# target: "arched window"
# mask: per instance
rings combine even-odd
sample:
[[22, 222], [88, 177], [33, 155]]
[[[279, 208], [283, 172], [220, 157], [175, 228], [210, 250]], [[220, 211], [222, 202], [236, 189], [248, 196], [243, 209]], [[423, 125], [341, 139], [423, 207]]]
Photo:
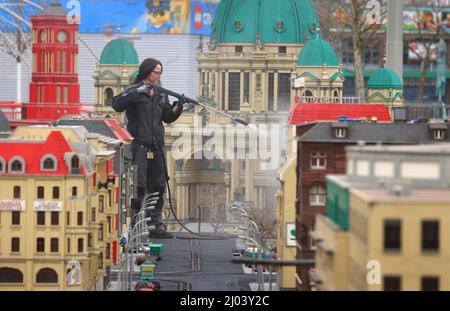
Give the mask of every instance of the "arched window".
[[0, 283], [23, 283], [23, 274], [20, 270], [12, 268], [0, 268]]
[[98, 269], [103, 269], [103, 254], [101, 251], [98, 256]]
[[335, 97], [339, 97], [339, 93], [338, 90], [334, 90], [333, 95]]
[[327, 164], [327, 157], [326, 153], [317, 151], [311, 153], [310, 163], [311, 169], [325, 169]]
[[43, 186], [39, 186], [37, 189], [37, 198], [40, 199], [44, 199], [45, 194], [44, 189], [44, 187]]
[[20, 199], [21, 197], [21, 187], [19, 186], [14, 186], [13, 191], [13, 195], [14, 199]]
[[312, 92], [313, 91], [307, 90], [305, 92], [304, 90], [303, 96], [308, 97], [313, 97], [314, 96]]
[[59, 199], [60, 197], [60, 188], [56, 186], [51, 190], [53, 190], [52, 193], [53, 194], [52, 198], [55, 199]]
[[62, 103], [61, 102], [61, 92], [62, 94], [61, 89], [61, 87], [57, 87], [57, 97], [56, 99], [58, 104]]
[[77, 212], [77, 224], [78, 226], [82, 226], [83, 224], [83, 212]]
[[12, 172], [24, 172], [25, 170], [25, 163], [23, 159], [19, 157], [15, 157], [17, 158], [13, 158], [10, 162], [10, 166], [9, 171]]
[[80, 172], [80, 164], [79, 157], [76, 155], [74, 155], [71, 160], [71, 168], [72, 174], [79, 174]]
[[310, 205], [313, 206], [325, 206], [326, 202], [326, 189], [321, 185], [315, 184], [317, 185], [313, 185], [310, 189]]
[[84, 243], [83, 238], [79, 238], [78, 240], [77, 249], [78, 253], [83, 253]]
[[104, 102], [105, 106], [110, 106], [112, 105], [112, 101], [114, 96], [114, 93], [112, 89], [110, 88], [106, 88], [105, 91], [105, 100]]
[[105, 258], [106, 259], [110, 259], [111, 248], [111, 244], [110, 243], [106, 243]]
[[36, 283], [58, 283], [58, 275], [55, 271], [55, 270], [48, 268], [44, 268], [39, 271], [36, 276]]
[[47, 155], [43, 157], [41, 161], [41, 170], [56, 170], [56, 165], [57, 161], [55, 157], [51, 155]]

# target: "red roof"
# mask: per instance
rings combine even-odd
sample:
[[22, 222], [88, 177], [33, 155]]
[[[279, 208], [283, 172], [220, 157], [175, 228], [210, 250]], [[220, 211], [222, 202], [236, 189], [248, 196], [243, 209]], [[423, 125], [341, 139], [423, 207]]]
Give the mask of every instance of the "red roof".
[[116, 119], [105, 119], [105, 123], [109, 126], [114, 133], [117, 138], [123, 141], [129, 141], [133, 139], [133, 138], [129, 132], [121, 126], [119, 121]]
[[339, 117], [345, 117], [349, 119], [371, 118], [375, 117], [378, 122], [392, 122], [392, 120], [387, 107], [381, 104], [313, 104], [297, 103], [291, 111], [289, 122], [290, 125], [299, 125], [301, 124], [319, 121], [337, 121]]
[[[15, 157], [21, 157], [25, 162], [25, 174], [42, 175], [69, 175], [69, 171], [64, 158], [65, 153], [70, 153], [74, 152], [68, 142], [60, 131], [52, 131], [48, 136], [46, 141], [38, 141], [34, 142], [13, 140], [0, 142], [0, 157], [2, 157], [6, 165], [6, 173], [8, 173], [8, 162]], [[41, 161], [45, 155], [51, 155], [55, 157], [57, 161], [57, 167], [55, 171], [41, 171]], [[85, 174], [85, 172], [80, 160], [81, 174]]]

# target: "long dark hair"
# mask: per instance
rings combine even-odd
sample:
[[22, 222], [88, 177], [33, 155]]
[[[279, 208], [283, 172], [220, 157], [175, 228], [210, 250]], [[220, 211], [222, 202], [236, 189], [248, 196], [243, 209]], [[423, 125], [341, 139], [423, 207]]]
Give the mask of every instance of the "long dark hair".
[[161, 72], [163, 69], [162, 63], [158, 60], [153, 58], [146, 58], [141, 64], [139, 68], [139, 72], [137, 77], [133, 80], [132, 84], [135, 84], [144, 81], [148, 76], [155, 69], [157, 65], [161, 65]]

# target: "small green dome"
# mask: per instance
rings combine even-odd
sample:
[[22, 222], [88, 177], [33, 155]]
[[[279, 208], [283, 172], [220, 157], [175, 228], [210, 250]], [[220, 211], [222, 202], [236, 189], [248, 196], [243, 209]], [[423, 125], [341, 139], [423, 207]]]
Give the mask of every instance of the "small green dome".
[[368, 82], [368, 88], [371, 89], [403, 89], [403, 83], [399, 76], [392, 70], [387, 68], [383, 68], [374, 72], [371, 76]]
[[284, 0], [280, 1], [270, 0], [222, 0], [218, 6], [212, 27], [211, 38], [216, 40], [219, 43], [255, 43], [257, 39], [262, 43], [302, 43], [315, 36], [319, 28], [319, 20], [311, 0]]
[[339, 62], [338, 58], [334, 49], [328, 42], [324, 40], [319, 38], [315, 38], [315, 39], [308, 41], [304, 46], [300, 53], [298, 60], [298, 66], [303, 66], [307, 67], [314, 66], [322, 66], [325, 64], [329, 66], [339, 66]]
[[100, 64], [113, 64], [115, 65], [120, 64], [139, 65], [138, 55], [135, 49], [131, 43], [127, 40], [119, 38], [111, 41], [107, 44], [103, 50], [100, 60]]

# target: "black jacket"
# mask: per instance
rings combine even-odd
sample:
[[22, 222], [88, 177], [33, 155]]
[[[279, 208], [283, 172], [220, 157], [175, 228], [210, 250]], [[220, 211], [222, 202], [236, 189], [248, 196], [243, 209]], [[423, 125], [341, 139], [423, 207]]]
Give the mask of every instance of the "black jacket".
[[168, 96], [162, 93], [157, 93], [152, 97], [143, 93], [137, 93], [136, 88], [145, 84], [141, 82], [128, 87], [125, 91], [113, 98], [112, 106], [115, 111], [120, 112], [125, 111], [128, 122], [127, 129], [134, 138], [134, 141], [140, 144], [149, 145], [154, 144], [153, 135], [162, 149], [164, 146], [164, 128], [162, 121], [166, 123], [171, 123], [177, 120], [182, 112], [181, 108], [177, 113], [173, 113]]

